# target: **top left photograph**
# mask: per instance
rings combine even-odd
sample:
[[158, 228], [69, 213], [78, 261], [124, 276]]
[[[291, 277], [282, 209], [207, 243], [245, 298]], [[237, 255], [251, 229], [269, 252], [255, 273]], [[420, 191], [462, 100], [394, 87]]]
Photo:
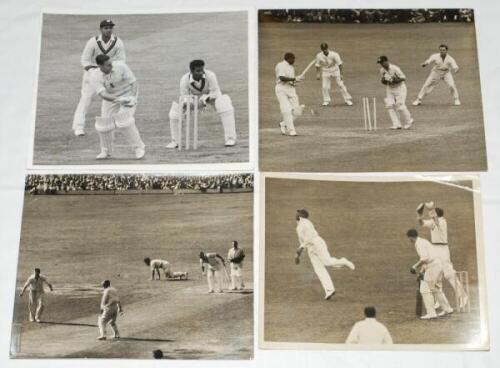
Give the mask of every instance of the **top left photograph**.
[[36, 93], [36, 101], [31, 166], [66, 165], [110, 165], [247, 164], [251, 161], [249, 124], [251, 112], [249, 108], [252, 93], [249, 72], [249, 11], [230, 11], [230, 12], [130, 14], [65, 14], [43, 13]]

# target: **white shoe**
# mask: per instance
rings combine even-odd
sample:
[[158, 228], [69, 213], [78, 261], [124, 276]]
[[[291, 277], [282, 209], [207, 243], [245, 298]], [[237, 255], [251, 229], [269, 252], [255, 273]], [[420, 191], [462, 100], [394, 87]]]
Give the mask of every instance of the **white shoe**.
[[354, 103], [350, 100], [346, 100], [345, 103], [347, 106], [352, 106], [353, 104]]
[[354, 270], [355, 269], [355, 265], [350, 261], [344, 257], [341, 258], [341, 259], [346, 265], [346, 266], [352, 270]]
[[85, 136], [85, 132], [84, 130], [79, 128], [80, 129], [75, 129], [74, 131], [74, 135], [77, 136]]
[[285, 125], [284, 126], [284, 122], [280, 122], [279, 124], [281, 133], [283, 135], [287, 135], [287, 129]]
[[135, 156], [137, 160], [141, 159], [145, 156], [146, 152], [144, 148], [136, 148], [135, 151]]
[[108, 152], [107, 150], [103, 149], [96, 157], [97, 160], [102, 160], [110, 158], [111, 156]]
[[296, 129], [291, 129], [288, 131], [288, 135], [291, 136], [296, 136], [298, 135], [295, 130]]
[[404, 129], [410, 129], [412, 126], [414, 121], [413, 117], [404, 127]]
[[327, 106], [331, 103], [326, 101], [322, 103], [322, 106]]
[[100, 336], [96, 339], [98, 340], [102, 340], [100, 341], [105, 340], [106, 340], [106, 337], [104, 336]]
[[391, 126], [391, 128], [389, 129], [394, 130], [399, 130], [403, 128], [400, 126]]
[[324, 300], [325, 299], [326, 300], [330, 300], [335, 294], [337, 292], [333, 291], [329, 293], [325, 296]]
[[415, 99], [417, 100], [413, 101], [412, 105], [414, 106], [418, 106], [422, 104], [422, 101], [419, 99]]
[[420, 317], [420, 319], [424, 320], [428, 320], [437, 318], [437, 315], [433, 314], [435, 315], [431, 315], [427, 314], [425, 315]]
[[34, 318], [30, 316], [29, 319], [30, 322], [35, 322], [35, 319]]
[[232, 147], [236, 145], [236, 140], [232, 138], [229, 138], [225, 143], [225, 147]]
[[460, 100], [456, 99], [454, 102], [455, 107], [456, 106], [460, 106], [461, 104]]
[[440, 308], [440, 306], [439, 302], [436, 301], [434, 305], [434, 309], [436, 309]]
[[442, 311], [438, 313], [437, 316], [438, 317], [442, 317], [446, 315], [448, 313], [446, 311]]
[[173, 141], [170, 142], [170, 143], [165, 146], [165, 148], [170, 149], [174, 149], [178, 148], [178, 146], [177, 142]]

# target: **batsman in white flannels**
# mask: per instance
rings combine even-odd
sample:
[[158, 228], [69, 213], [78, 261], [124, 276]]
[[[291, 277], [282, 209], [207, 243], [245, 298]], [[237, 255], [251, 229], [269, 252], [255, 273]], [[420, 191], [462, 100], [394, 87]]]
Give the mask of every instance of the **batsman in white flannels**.
[[[221, 120], [224, 131], [225, 147], [231, 147], [236, 145], [237, 138], [235, 124], [235, 111], [230, 96], [222, 93], [217, 80], [216, 75], [213, 71], [205, 69], [205, 62], [202, 60], [192, 60], [189, 65], [190, 71], [182, 76], [180, 82], [180, 96], [189, 96], [193, 95], [199, 97], [199, 106], [201, 111], [209, 105], [214, 108]], [[186, 106], [179, 106], [178, 102], [174, 100], [171, 107], [169, 114], [171, 137], [171, 141], [165, 148], [173, 149], [178, 147], [179, 141], [178, 134], [181, 114], [185, 114]]]
[[282, 135], [296, 136], [297, 135], [294, 124], [294, 121], [297, 117], [302, 115], [304, 105], [300, 105], [298, 96], [296, 92], [295, 85], [305, 79], [301, 76], [295, 77], [295, 70], [293, 66], [295, 62], [295, 55], [289, 52], [284, 55], [284, 60], [278, 63], [275, 67], [276, 83], [275, 90], [283, 120], [279, 124]]
[[95, 127], [99, 135], [101, 151], [96, 159], [100, 160], [110, 158], [113, 151], [114, 132], [116, 128], [123, 133], [127, 142], [134, 151], [136, 159], [142, 159], [145, 154], [145, 146], [141, 138], [135, 122], [135, 115], [138, 93], [138, 87], [136, 77], [125, 63], [121, 62], [112, 62], [109, 56], [105, 55], [97, 55], [96, 62], [100, 71], [92, 76], [95, 90], [97, 94], [102, 99], [101, 116], [96, 117]]
[[331, 79], [335, 80], [344, 100], [345, 104], [349, 106], [353, 106], [352, 99], [343, 81], [342, 71], [343, 65], [342, 59], [338, 53], [332, 50], [329, 50], [328, 43], [321, 43], [320, 47], [321, 51], [316, 56], [316, 78], [322, 82], [322, 86], [323, 106], [328, 106], [331, 102], [330, 92], [331, 88]]
[[421, 105], [423, 98], [432, 91], [437, 84], [442, 80], [448, 85], [451, 94], [454, 100], [454, 105], [457, 106], [461, 105], [457, 88], [456, 87], [453, 75], [459, 71], [459, 68], [454, 58], [448, 54], [448, 46], [442, 43], [439, 47], [439, 53], [432, 54], [425, 62], [420, 65], [425, 68], [427, 65], [434, 64], [434, 65], [429, 75], [419, 93], [417, 98], [413, 103], [414, 106]]
[[29, 277], [26, 282], [20, 294], [22, 296], [27, 288], [29, 288], [29, 302], [28, 300], [29, 318], [30, 322], [39, 322], [44, 309], [44, 296], [45, 292], [44, 287], [46, 284], [52, 292], [53, 287], [46, 277], [42, 275], [39, 268], [35, 268], [34, 274]]
[[215, 282], [216, 292], [222, 293], [223, 277], [224, 277], [222, 273], [225, 266], [225, 261], [223, 257], [216, 253], [208, 253], [200, 252], [199, 256], [200, 260], [200, 264], [203, 275], [207, 274], [207, 280], [209, 289], [208, 293], [214, 293], [214, 280]]
[[116, 322], [118, 315], [124, 313], [118, 294], [117, 290], [113, 287], [112, 288], [109, 280], [104, 280], [101, 285], [104, 291], [102, 297], [100, 306], [101, 314], [98, 319], [98, 325], [100, 334], [97, 340], [106, 340], [106, 327], [108, 323], [109, 323], [113, 331], [113, 339], [119, 339], [120, 337], [118, 329]]
[[405, 129], [410, 129], [414, 121], [406, 105], [407, 88], [405, 83], [406, 77], [400, 68], [396, 65], [389, 63], [387, 56], [380, 56], [376, 62], [381, 65], [380, 71], [381, 81], [382, 84], [386, 85], [386, 97], [384, 98], [384, 102], [392, 123], [391, 129], [401, 129], [403, 121]]
[[125, 49], [122, 40], [112, 33], [115, 25], [111, 20], [103, 20], [100, 24], [100, 35], [90, 38], [86, 44], [81, 57], [81, 64], [83, 68], [83, 73], [81, 93], [81, 97], [74, 115], [72, 127], [73, 131], [76, 136], [85, 136], [85, 125], [86, 115], [90, 106], [92, 99], [95, 94], [95, 89], [91, 82], [93, 73], [98, 73], [98, 67], [96, 63], [96, 57], [99, 55], [108, 55], [112, 61], [120, 61], [125, 62]]
[[345, 257], [340, 258], [332, 257], [329, 252], [325, 241], [320, 237], [311, 221], [308, 219], [309, 215], [308, 211], [304, 209], [299, 209], [296, 214], [297, 226], [297, 233], [300, 245], [296, 252], [295, 263], [300, 265], [300, 257], [304, 249], [306, 248], [313, 268], [321, 283], [325, 291], [325, 300], [329, 300], [335, 294], [335, 290], [333, 282], [326, 268], [327, 266], [335, 268], [347, 267], [354, 271], [355, 265]]
[[232, 247], [229, 249], [227, 258], [230, 263], [231, 274], [231, 285], [232, 283], [231, 289], [233, 290], [244, 289], [243, 274], [243, 262], [246, 255], [243, 249], [238, 246], [238, 242], [236, 240], [232, 242]]

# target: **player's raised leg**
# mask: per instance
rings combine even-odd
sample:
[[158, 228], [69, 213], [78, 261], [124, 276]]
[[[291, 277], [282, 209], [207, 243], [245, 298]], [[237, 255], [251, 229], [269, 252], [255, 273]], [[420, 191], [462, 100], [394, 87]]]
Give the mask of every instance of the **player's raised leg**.
[[332, 280], [325, 266], [319, 257], [313, 253], [309, 252], [310, 261], [317, 276], [325, 292], [325, 299], [328, 300], [333, 296], [335, 292], [335, 288]]
[[355, 267], [354, 264], [345, 257], [340, 258], [332, 257], [329, 252], [326, 244], [322, 238], [319, 238], [315, 241], [314, 252], [325, 266], [336, 268], [340, 268], [347, 267], [354, 271]]
[[234, 108], [231, 100], [229, 96], [224, 94], [215, 99], [215, 108], [220, 117], [224, 129], [225, 145], [227, 147], [236, 145], [236, 136], [235, 121]]

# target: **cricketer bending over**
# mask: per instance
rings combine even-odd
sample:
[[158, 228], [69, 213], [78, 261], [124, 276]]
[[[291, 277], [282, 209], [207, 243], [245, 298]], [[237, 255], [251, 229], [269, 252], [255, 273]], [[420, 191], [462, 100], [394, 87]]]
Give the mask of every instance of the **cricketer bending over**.
[[295, 55], [292, 53], [286, 53], [284, 56], [284, 60], [278, 63], [275, 67], [276, 82], [275, 91], [279, 104], [283, 120], [279, 124], [282, 135], [296, 136], [297, 134], [294, 125], [294, 120], [302, 114], [304, 106], [299, 104], [299, 99], [295, 89], [296, 83], [305, 79], [300, 76], [296, 78], [293, 65], [295, 61]]
[[[203, 109], [208, 105], [212, 106], [218, 114], [221, 120], [224, 131], [225, 147], [235, 146], [237, 138], [235, 126], [235, 114], [231, 99], [227, 94], [222, 94], [215, 73], [204, 68], [205, 64], [203, 60], [192, 60], [189, 65], [190, 72], [182, 76], [180, 82], [180, 96], [198, 96], [200, 108]], [[179, 106], [178, 101], [173, 101], [169, 114], [171, 137], [171, 142], [165, 147], [170, 149], [177, 148], [180, 143], [178, 134], [181, 114], [185, 114], [187, 108], [191, 108], [189, 101], [189, 106]]]
[[344, 257], [339, 259], [330, 255], [325, 241], [320, 237], [311, 221], [308, 219], [309, 215], [308, 211], [304, 209], [299, 209], [296, 214], [297, 226], [297, 232], [300, 245], [296, 252], [295, 261], [296, 265], [300, 263], [300, 256], [306, 247], [313, 268], [321, 283], [325, 291], [325, 300], [329, 300], [335, 293], [334, 284], [325, 266], [337, 268], [347, 267], [354, 271], [355, 267], [354, 264]]
[[[468, 296], [456, 274], [451, 258], [448, 242], [447, 222], [444, 216], [444, 209], [434, 207], [434, 202], [428, 202], [424, 205], [422, 202], [417, 208], [417, 220], [422, 227], [429, 229], [431, 237], [431, 242], [436, 253], [442, 262], [443, 268], [443, 273], [444, 277], [452, 287], [456, 296], [458, 299], [460, 308], [464, 308], [468, 301]], [[425, 218], [424, 213], [424, 209], [427, 209], [427, 214], [430, 218]]]
[[53, 286], [49, 282], [45, 276], [41, 275], [39, 267], [34, 269], [34, 274], [30, 276], [27, 280], [20, 293], [21, 298], [28, 287], [29, 289], [29, 299], [28, 303], [29, 317], [30, 322], [40, 322], [41, 315], [44, 309], [44, 285], [47, 285], [52, 292]]
[[317, 79], [322, 81], [322, 86], [323, 106], [328, 106], [331, 101], [330, 93], [331, 87], [331, 79], [334, 79], [341, 93], [346, 105], [351, 106], [353, 105], [352, 98], [347, 89], [343, 81], [342, 72], [343, 63], [338, 53], [328, 49], [327, 43], [323, 43], [320, 45], [321, 51], [316, 56], [316, 64], [315, 64], [317, 75]]
[[222, 273], [225, 266], [225, 261], [221, 256], [216, 253], [208, 253], [200, 252], [200, 263], [203, 276], [206, 272], [209, 290], [208, 293], [214, 293], [214, 279], [215, 281], [216, 292], [222, 293], [222, 280], [223, 276]]
[[169, 262], [165, 260], [156, 259], [152, 260], [148, 257], [144, 258], [144, 263], [148, 266], [150, 267], [151, 273], [151, 281], [155, 280], [155, 272], [157, 275], [159, 280], [161, 279], [160, 272], [160, 270], [163, 270], [165, 278], [170, 278], [172, 277], [171, 266]]
[[412, 103], [415, 106], [421, 105], [423, 99], [427, 94], [431, 93], [435, 86], [442, 80], [447, 84], [454, 100], [454, 105], [457, 106], [461, 105], [458, 92], [452, 73], [458, 73], [459, 68], [454, 58], [448, 54], [448, 46], [442, 43], [439, 47], [439, 53], [432, 54], [421, 66], [425, 67], [430, 64], [434, 64], [434, 65], [429, 75], [421, 89], [416, 100]]
[[[406, 234], [410, 241], [414, 245], [419, 257], [418, 262], [413, 265], [410, 272], [414, 274], [419, 273], [423, 273], [424, 277], [420, 284], [420, 292], [427, 313], [420, 319], [433, 319], [444, 315], [454, 313], [446, 297], [439, 286], [441, 284], [443, 275], [443, 268], [441, 260], [437, 255], [431, 243], [425, 239], [418, 236], [418, 232], [414, 229], [409, 229]], [[434, 300], [437, 301], [443, 310], [437, 315], [434, 305]]]
[[128, 143], [134, 150], [136, 159], [140, 159], [144, 157], [145, 153], [145, 147], [135, 123], [135, 114], [137, 102], [138, 90], [136, 78], [130, 69], [125, 63], [119, 62], [112, 62], [109, 56], [105, 55], [100, 55], [96, 57], [96, 62], [101, 72], [94, 75], [94, 83], [96, 92], [102, 99], [101, 112], [101, 116], [96, 118], [95, 127], [99, 135], [101, 152], [95, 159], [106, 159], [111, 157], [113, 151], [114, 131], [118, 128], [124, 135]]
[[101, 301], [100, 310], [101, 308], [101, 314], [98, 319], [98, 323], [100, 334], [98, 340], [106, 340], [106, 325], [109, 323], [114, 333], [113, 338], [117, 339], [120, 338], [118, 327], [116, 323], [118, 313], [123, 314], [123, 309], [120, 302], [117, 291], [113, 286], [112, 288], [109, 280], [104, 280], [101, 285], [104, 289]]
[[93, 74], [100, 72], [96, 63], [96, 57], [99, 55], [108, 55], [112, 61], [126, 61], [124, 45], [121, 39], [112, 33], [115, 25], [111, 20], [103, 20], [100, 24], [100, 30], [101, 34], [88, 40], [82, 53], [81, 60], [81, 64], [83, 68], [83, 73], [81, 95], [77, 108], [74, 114], [72, 127], [73, 131], [76, 136], [85, 136], [85, 123], [86, 115], [89, 109], [92, 99], [96, 92], [93, 84], [91, 83]]
[[384, 99], [385, 106], [387, 110], [392, 123], [391, 129], [402, 129], [401, 121], [405, 123], [404, 128], [406, 129], [410, 129], [414, 121], [406, 105], [407, 88], [405, 82], [406, 77], [399, 67], [393, 64], [391, 64], [386, 56], [380, 56], [376, 63], [381, 65], [380, 73], [381, 77], [381, 83], [386, 85], [386, 96]]

